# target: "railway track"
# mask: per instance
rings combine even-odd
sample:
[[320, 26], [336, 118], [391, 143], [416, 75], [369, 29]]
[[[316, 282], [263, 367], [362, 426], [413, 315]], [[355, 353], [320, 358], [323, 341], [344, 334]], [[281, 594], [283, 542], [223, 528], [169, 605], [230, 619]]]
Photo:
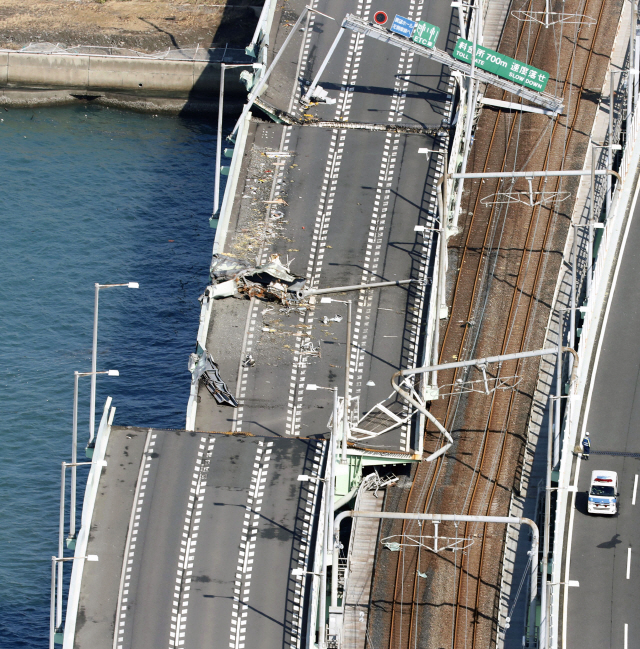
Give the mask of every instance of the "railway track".
[[[488, 209], [479, 201], [490, 192], [502, 189], [498, 181], [491, 187], [478, 182], [471, 190], [466, 209], [471, 216], [464, 225], [464, 242], [458, 251], [459, 270], [451, 301], [451, 313], [443, 336], [440, 361], [527, 350], [540, 335], [535, 331], [548, 317], [548, 305], [540, 305], [555, 285], [555, 274], [547, 272], [553, 251], [562, 249], [570, 215], [542, 206], [505, 210], [495, 204]], [[496, 641], [498, 596], [497, 579], [505, 529], [495, 525], [467, 524], [462, 528], [440, 525], [440, 533], [474, 540], [466, 551], [437, 556], [405, 546], [396, 562], [387, 641], [390, 649], [409, 647], [490, 647]], [[485, 515], [506, 513], [515, 471], [514, 460], [520, 459], [532, 385], [486, 396], [475, 394], [445, 398], [433, 404], [432, 412], [460, 437], [453, 458], [440, 457], [433, 465], [419, 464], [405, 507], [406, 511], [439, 511]], [[605, 9], [603, 0], [578, 0], [564, 11], [598, 16], [595, 26], [583, 25], [563, 36], [573, 41], [571, 55], [556, 73], [568, 109], [564, 120], [556, 119], [545, 129], [542, 118], [526, 117], [533, 126], [542, 125], [534, 137], [522, 134], [522, 123], [504, 110], [483, 118], [482, 133], [491, 133], [486, 143], [477, 135], [475, 145], [476, 159], [484, 161], [472, 169], [564, 168], [567, 157], [584, 145], [584, 133], [575, 139], [576, 126], [588, 118], [589, 110], [581, 110], [583, 96], [593, 89], [594, 53]], [[516, 58], [544, 68], [545, 54], [554, 41], [541, 25], [533, 29], [523, 22], [512, 45]], [[498, 369], [502, 376], [536, 375], [537, 360], [511, 362]], [[441, 382], [450, 384], [469, 375], [460, 370], [441, 374]], [[395, 526], [395, 534], [419, 534], [415, 522]], [[554, 179], [552, 189], [541, 179], [536, 191], [560, 191], [561, 179]], [[540, 0], [531, 0], [527, 10], [539, 10]], [[497, 296], [498, 308], [484, 308]], [[427, 436], [432, 445], [438, 443], [436, 436]]]

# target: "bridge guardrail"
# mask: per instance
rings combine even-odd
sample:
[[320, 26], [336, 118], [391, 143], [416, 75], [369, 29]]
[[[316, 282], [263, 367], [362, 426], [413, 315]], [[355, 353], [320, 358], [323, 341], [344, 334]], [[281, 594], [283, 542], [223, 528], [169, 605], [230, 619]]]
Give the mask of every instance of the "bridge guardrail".
[[[111, 426], [115, 412], [115, 407], [111, 408], [112, 397], [108, 397], [106, 401], [98, 430], [83, 502], [81, 525], [77, 540], [74, 557], [86, 557], [92, 517], [106, 450], [111, 430]], [[74, 649], [75, 631], [78, 610], [80, 591], [85, 559], [80, 558], [73, 561], [72, 570], [67, 601], [67, 606], [64, 627], [63, 649]]]
[[[236, 191], [251, 118], [250, 110], [238, 130], [227, 182], [218, 218], [214, 240], [212, 255], [223, 250], [227, 235]], [[200, 357], [205, 353], [213, 300], [207, 288], [203, 296], [197, 336], [197, 353]], [[197, 409], [198, 383], [195, 372], [192, 377], [190, 392], [187, 408], [186, 425], [186, 430], [194, 430]]]

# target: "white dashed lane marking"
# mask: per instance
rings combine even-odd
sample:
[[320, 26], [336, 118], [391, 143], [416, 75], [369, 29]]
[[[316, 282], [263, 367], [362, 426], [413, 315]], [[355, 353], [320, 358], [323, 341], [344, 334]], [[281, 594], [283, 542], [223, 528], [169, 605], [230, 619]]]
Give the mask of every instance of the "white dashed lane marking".
[[174, 589], [168, 648], [172, 649], [183, 646], [185, 642], [188, 609], [192, 577], [192, 570], [197, 541], [200, 519], [202, 513], [204, 496], [206, 489], [208, 473], [215, 444], [215, 437], [201, 436], [199, 442], [197, 457], [191, 478], [187, 509], [184, 521], [177, 571]]
[[[344, 150], [346, 137], [346, 129], [333, 129], [322, 182], [320, 198], [317, 208], [312, 241], [306, 275], [308, 286], [318, 288], [326, 249], [327, 238]], [[305, 390], [308, 355], [301, 350], [302, 334], [296, 337], [290, 382], [286, 421], [286, 434], [300, 436], [301, 410]], [[359, 70], [364, 36], [352, 32], [348, 48], [348, 53], [342, 79], [342, 85], [336, 105], [335, 119], [347, 121], [350, 113], [354, 89]], [[313, 331], [314, 309], [312, 308], [298, 322], [307, 326], [305, 334], [309, 335]], [[356, 15], [368, 15], [371, 7], [371, 0], [361, 1], [357, 4]]]
[[[248, 368], [241, 367], [238, 385], [239, 387], [237, 394], [238, 406], [234, 414], [233, 430], [237, 432], [241, 431], [244, 417], [244, 405], [246, 397], [248, 378]], [[256, 323], [261, 305], [257, 300], [252, 300], [250, 308], [248, 328], [248, 334], [244, 342], [243, 356], [253, 353], [254, 348]], [[302, 61], [300, 67], [300, 77], [303, 77], [307, 65], [311, 39], [314, 32], [315, 14], [310, 12], [307, 31], [305, 35]], [[274, 175], [274, 199], [279, 197], [284, 183], [284, 165], [276, 167], [277, 171]], [[290, 127], [284, 127], [280, 151], [289, 151], [291, 131]], [[299, 99], [302, 92], [298, 83], [291, 106], [292, 112], [294, 112], [293, 107], [299, 107]], [[263, 249], [261, 257], [261, 263], [266, 263], [269, 252]], [[309, 3], [311, 7], [317, 7], [317, 0]], [[273, 208], [267, 207], [267, 217]]]
[[251, 579], [257, 535], [260, 520], [260, 516], [271, 455], [274, 442], [259, 441], [256, 453], [250, 486], [246, 504], [234, 585], [233, 606], [229, 645], [230, 649], [245, 649], [246, 628], [249, 606]]
[[142, 459], [141, 478], [133, 508], [135, 513], [133, 517], [133, 523], [130, 528], [128, 542], [126, 548], [126, 555], [124, 559], [124, 577], [122, 583], [122, 590], [120, 608], [117, 623], [117, 638], [116, 643], [117, 649], [123, 649], [123, 645], [126, 622], [126, 613], [128, 609], [129, 593], [131, 580], [132, 566], [135, 556], [141, 513], [145, 495], [149, 472], [152, 464], [152, 455], [156, 442], [157, 434], [150, 432], [150, 436]]

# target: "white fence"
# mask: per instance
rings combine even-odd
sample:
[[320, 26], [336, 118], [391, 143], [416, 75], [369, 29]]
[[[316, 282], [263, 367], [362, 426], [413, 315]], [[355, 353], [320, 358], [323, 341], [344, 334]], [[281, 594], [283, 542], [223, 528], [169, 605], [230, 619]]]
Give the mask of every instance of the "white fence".
[[68, 46], [59, 43], [37, 42], [28, 45], [18, 50], [0, 49], [0, 52], [19, 53], [30, 54], [92, 56], [160, 60], [183, 61], [237, 62], [250, 64], [252, 60], [243, 49], [226, 47], [214, 48], [201, 47], [198, 43], [195, 47], [183, 48], [173, 48], [151, 53], [145, 53], [129, 48], [105, 46], [90, 46], [84, 45]]
[[73, 560], [73, 565], [67, 601], [67, 606], [64, 629], [63, 649], [73, 649], [74, 645], [76, 624], [82, 578], [93, 513], [101, 474], [104, 464], [104, 458], [111, 430], [111, 426], [115, 412], [115, 407], [110, 409], [112, 398], [108, 397], [106, 402], [96, 438], [92, 461], [86, 487], [82, 511], [81, 526], [78, 535], [74, 555], [77, 559]]

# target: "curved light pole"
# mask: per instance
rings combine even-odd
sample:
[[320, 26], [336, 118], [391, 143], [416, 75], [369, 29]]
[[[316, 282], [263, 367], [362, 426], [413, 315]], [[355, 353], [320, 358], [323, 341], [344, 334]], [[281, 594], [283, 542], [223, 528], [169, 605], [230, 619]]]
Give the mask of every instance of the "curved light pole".
[[139, 288], [138, 282], [127, 282], [129, 283], [111, 284], [103, 284], [95, 283], [94, 313], [93, 334], [92, 359], [90, 411], [89, 434], [89, 445], [93, 442], [95, 427], [95, 409], [96, 385], [97, 345], [98, 317], [99, 295], [99, 289], [115, 287]]

